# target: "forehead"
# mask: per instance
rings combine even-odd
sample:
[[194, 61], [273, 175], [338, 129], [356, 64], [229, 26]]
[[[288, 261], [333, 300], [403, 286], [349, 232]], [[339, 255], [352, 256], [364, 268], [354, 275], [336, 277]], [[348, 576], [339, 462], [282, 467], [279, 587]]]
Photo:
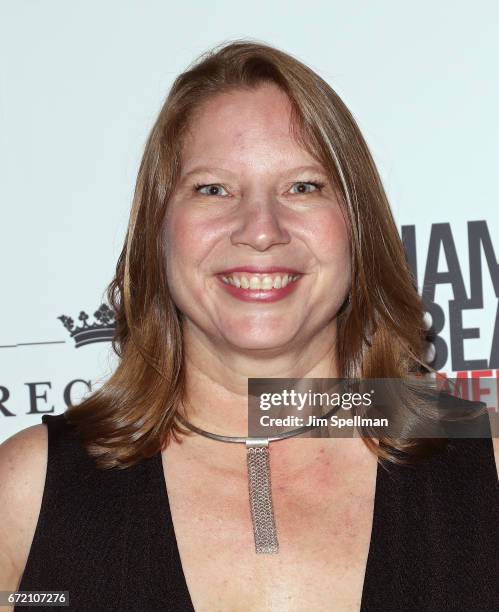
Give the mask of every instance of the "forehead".
[[279, 155], [287, 158], [310, 157], [293, 137], [291, 104], [286, 94], [274, 84], [263, 84], [254, 89], [239, 89], [215, 95], [204, 102], [193, 114], [189, 121], [182, 149], [182, 159], [184, 167], [201, 161], [227, 159], [243, 161], [249, 156], [256, 155], [265, 157]]

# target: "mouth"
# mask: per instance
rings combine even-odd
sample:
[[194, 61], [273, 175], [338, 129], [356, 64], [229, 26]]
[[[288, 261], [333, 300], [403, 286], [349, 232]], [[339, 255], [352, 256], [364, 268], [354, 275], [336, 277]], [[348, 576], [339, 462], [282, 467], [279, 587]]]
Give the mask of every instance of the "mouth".
[[298, 274], [293, 275], [288, 273], [280, 274], [258, 274], [250, 273], [246, 274], [238, 273], [234, 273], [229, 275], [221, 275], [222, 281], [238, 288], [257, 290], [284, 289], [289, 283], [296, 281], [302, 275]]
[[277, 268], [257, 269], [249, 267], [229, 270], [222, 272], [217, 275], [229, 293], [235, 297], [247, 301], [273, 301], [281, 299], [287, 296], [295, 289], [297, 281], [304, 275], [298, 271], [287, 268]]

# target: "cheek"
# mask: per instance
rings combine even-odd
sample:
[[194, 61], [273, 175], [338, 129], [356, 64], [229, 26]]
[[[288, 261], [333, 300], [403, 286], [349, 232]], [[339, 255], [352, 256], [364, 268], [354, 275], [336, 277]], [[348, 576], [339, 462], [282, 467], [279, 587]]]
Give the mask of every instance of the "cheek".
[[326, 264], [331, 266], [335, 269], [344, 271], [349, 277], [350, 267], [350, 240], [347, 225], [341, 211], [339, 209], [325, 211], [315, 217], [309, 229], [309, 234], [314, 253], [318, 261], [322, 264]]
[[209, 294], [210, 286], [206, 284], [206, 279], [214, 272], [210, 266], [211, 255], [220, 239], [221, 228], [220, 224], [206, 218], [206, 215], [196, 214], [186, 206], [176, 208], [167, 215], [164, 232], [167, 280], [171, 296], [182, 312], [190, 312], [194, 305], [198, 305], [206, 299]]
[[174, 269], [181, 268], [187, 269], [202, 263], [206, 255], [209, 250], [214, 238], [212, 229], [206, 224], [206, 220], [199, 219], [189, 211], [179, 208], [168, 215], [165, 226], [165, 230], [164, 234], [166, 243], [167, 265], [174, 273]]
[[170, 295], [177, 306], [184, 314], [189, 312], [191, 304], [198, 302], [199, 295], [192, 277], [194, 269], [198, 266], [198, 262], [202, 260], [202, 249], [193, 227], [192, 218], [180, 211], [175, 211], [167, 216], [163, 233], [165, 244], [165, 264], [167, 280]]

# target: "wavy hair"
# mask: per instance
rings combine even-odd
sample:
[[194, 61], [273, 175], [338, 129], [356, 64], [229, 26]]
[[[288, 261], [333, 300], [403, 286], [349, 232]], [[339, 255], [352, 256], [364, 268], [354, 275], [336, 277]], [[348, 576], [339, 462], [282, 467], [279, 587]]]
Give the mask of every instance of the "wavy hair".
[[[176, 417], [184, 399], [185, 379], [181, 314], [171, 298], [165, 268], [166, 258], [162, 233], [166, 210], [180, 173], [183, 136], [192, 113], [209, 97], [235, 89], [254, 88], [265, 82], [274, 83], [286, 93], [291, 103], [293, 132], [298, 142], [322, 164], [339, 190], [350, 233], [352, 277], [351, 290], [337, 317], [337, 359], [341, 377], [378, 378], [403, 378], [424, 366], [425, 328], [423, 321], [424, 309], [416, 288], [380, 177], [366, 143], [351, 113], [337, 94], [318, 74], [289, 54], [265, 44], [243, 40], [224, 44], [204, 54], [176, 78], [147, 139], [138, 174], [126, 237], [107, 296], [116, 318], [113, 348], [119, 359], [117, 367], [106, 383], [78, 405], [70, 406], [65, 413], [68, 421], [76, 425], [90, 454], [101, 468], [128, 467], [144, 457], [150, 457], [166, 446], [171, 438], [189, 433]], [[407, 454], [418, 454], [433, 441], [380, 439], [380, 446], [368, 437], [362, 437], [367, 446], [382, 459], [400, 463]]]

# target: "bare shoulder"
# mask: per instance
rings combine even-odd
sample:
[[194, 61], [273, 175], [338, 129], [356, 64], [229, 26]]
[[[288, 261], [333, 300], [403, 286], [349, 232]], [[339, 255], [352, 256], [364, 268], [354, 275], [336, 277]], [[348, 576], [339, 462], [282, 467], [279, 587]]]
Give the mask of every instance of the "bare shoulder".
[[15, 590], [18, 586], [25, 567], [39, 516], [44, 487], [47, 466], [48, 440], [46, 425], [40, 424], [23, 429], [0, 444], [0, 506], [2, 510], [2, 521], [0, 521], [0, 540], [2, 544], [0, 551], [0, 590]]

